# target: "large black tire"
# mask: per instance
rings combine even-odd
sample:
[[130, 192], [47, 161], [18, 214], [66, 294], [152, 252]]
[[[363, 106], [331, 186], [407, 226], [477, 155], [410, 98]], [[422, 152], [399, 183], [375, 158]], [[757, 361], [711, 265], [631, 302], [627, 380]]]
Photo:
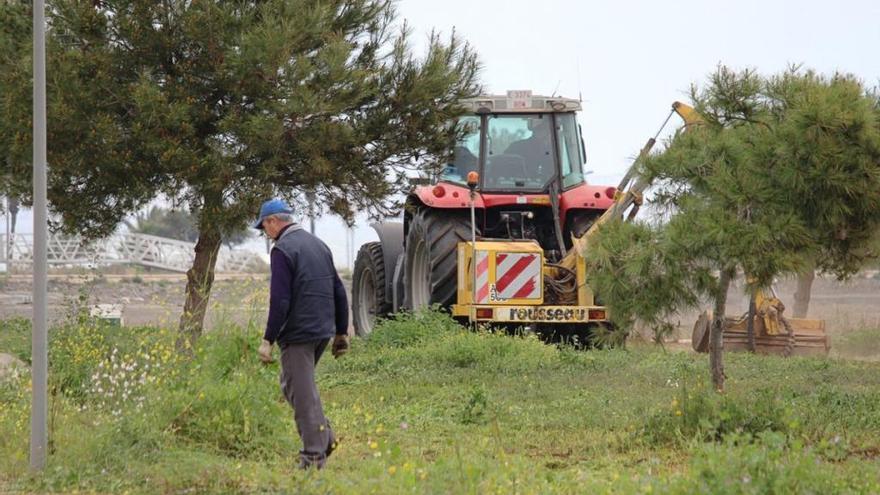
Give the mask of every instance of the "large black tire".
[[412, 218], [406, 239], [405, 286], [405, 307], [415, 310], [432, 305], [438, 305], [443, 308], [447, 308], [456, 302], [457, 288], [457, 246], [460, 241], [471, 241], [471, 229], [469, 217], [460, 212], [426, 209], [420, 209]]
[[391, 309], [391, 305], [385, 299], [386, 277], [382, 247], [379, 242], [370, 242], [363, 245], [357, 254], [352, 277], [352, 311], [354, 328], [357, 335], [362, 337], [367, 335], [372, 331], [377, 318], [387, 316]]
[[565, 229], [569, 231], [563, 233], [563, 238], [567, 249], [572, 249], [572, 244], [571, 236], [582, 237], [602, 214], [603, 212], [598, 212], [591, 210], [582, 210], [571, 212]]

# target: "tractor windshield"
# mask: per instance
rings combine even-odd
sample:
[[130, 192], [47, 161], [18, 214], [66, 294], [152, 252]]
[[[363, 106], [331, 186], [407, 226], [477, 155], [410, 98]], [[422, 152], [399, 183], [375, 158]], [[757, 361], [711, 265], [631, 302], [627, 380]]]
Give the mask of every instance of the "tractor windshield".
[[[482, 187], [487, 190], [510, 191], [542, 191], [554, 177], [559, 166], [563, 189], [582, 183], [584, 179], [581, 166], [583, 162], [578, 129], [574, 113], [547, 114], [495, 114], [486, 117], [486, 139], [485, 162], [482, 167]], [[480, 170], [480, 151], [481, 121], [479, 116], [466, 116], [458, 122], [464, 131], [460, 140], [455, 143], [452, 152], [452, 161], [443, 170], [440, 179], [464, 185], [468, 171]]]
[[552, 135], [552, 117], [548, 114], [534, 114], [532, 115], [493, 115], [488, 118], [487, 135], [488, 145], [483, 176], [483, 188], [488, 189], [515, 190], [531, 190], [540, 189], [547, 184], [554, 175], [556, 168]]

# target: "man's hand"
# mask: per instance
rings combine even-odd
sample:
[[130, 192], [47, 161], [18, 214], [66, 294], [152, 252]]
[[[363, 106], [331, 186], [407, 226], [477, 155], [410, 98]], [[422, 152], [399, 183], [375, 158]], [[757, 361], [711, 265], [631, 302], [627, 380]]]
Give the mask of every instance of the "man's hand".
[[274, 358], [272, 356], [272, 345], [267, 339], [263, 339], [260, 346], [258, 350], [259, 358], [264, 364], [268, 364], [274, 362]]
[[336, 335], [333, 342], [331, 352], [334, 358], [338, 358], [348, 352], [350, 347], [350, 339], [348, 335]]

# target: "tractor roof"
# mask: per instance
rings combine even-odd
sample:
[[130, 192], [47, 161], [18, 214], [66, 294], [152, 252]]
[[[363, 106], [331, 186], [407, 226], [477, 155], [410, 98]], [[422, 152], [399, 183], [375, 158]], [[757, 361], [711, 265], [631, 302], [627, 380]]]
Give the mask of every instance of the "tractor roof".
[[575, 99], [552, 96], [533, 95], [530, 90], [520, 90], [518, 91], [508, 91], [506, 95], [483, 95], [473, 98], [466, 99], [461, 102], [465, 108], [475, 113], [556, 113], [578, 111], [582, 109], [580, 101]]

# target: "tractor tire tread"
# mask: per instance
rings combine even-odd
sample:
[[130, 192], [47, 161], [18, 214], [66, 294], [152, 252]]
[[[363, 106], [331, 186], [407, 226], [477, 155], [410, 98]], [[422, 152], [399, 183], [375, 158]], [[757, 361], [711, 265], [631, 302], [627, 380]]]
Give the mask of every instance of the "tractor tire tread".
[[391, 305], [386, 300], [385, 290], [386, 286], [386, 273], [381, 242], [367, 242], [359, 249], [354, 266], [352, 276], [352, 317], [355, 333], [360, 336], [368, 335], [369, 331], [360, 320], [360, 307], [361, 303], [360, 292], [360, 281], [366, 271], [373, 271], [374, 283], [376, 307], [374, 313], [377, 318], [387, 316], [391, 311]]

